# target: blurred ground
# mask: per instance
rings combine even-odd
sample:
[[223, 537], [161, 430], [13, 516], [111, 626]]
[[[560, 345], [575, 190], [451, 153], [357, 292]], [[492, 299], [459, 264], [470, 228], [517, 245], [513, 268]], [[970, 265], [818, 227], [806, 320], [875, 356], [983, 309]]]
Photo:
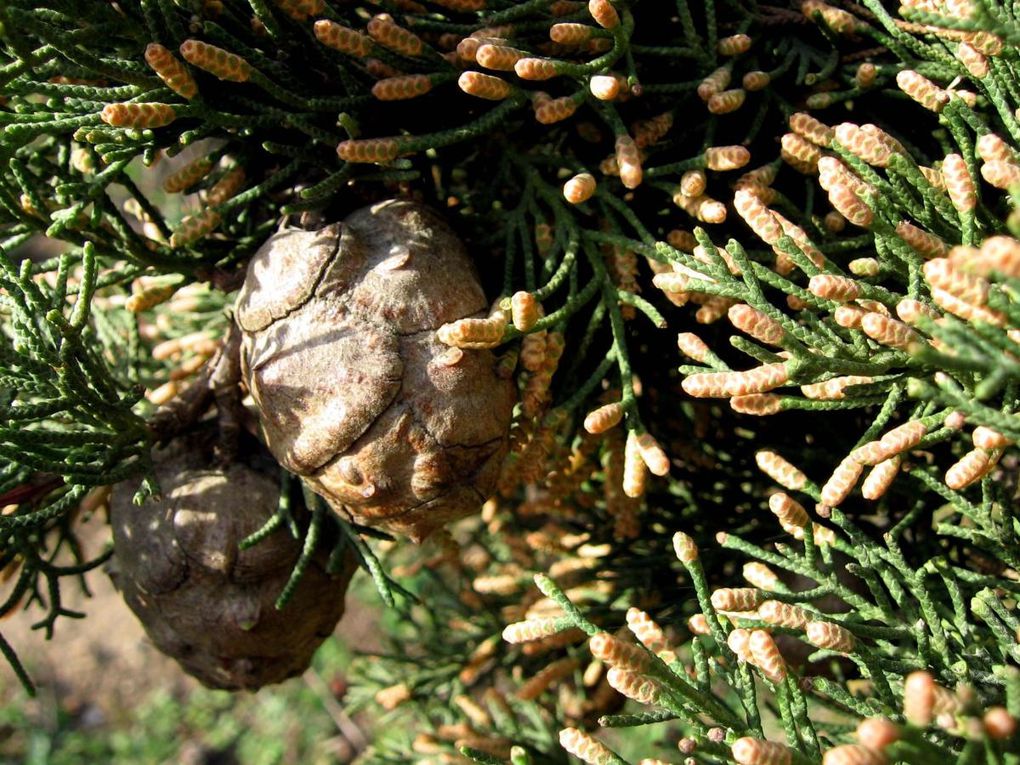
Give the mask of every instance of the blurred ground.
[[[364, 721], [351, 721], [343, 711], [342, 698], [346, 683], [342, 671], [350, 653], [342, 646], [352, 646], [363, 652], [379, 649], [379, 628], [372, 612], [349, 596], [347, 611], [333, 639], [320, 650], [328, 659], [316, 662], [320, 669], [252, 695], [207, 691], [154, 648], [104, 571], [92, 571], [86, 579], [93, 596], [87, 598], [70, 578], [64, 581], [61, 592], [65, 607], [87, 614], [84, 619], [58, 619], [52, 640], [46, 641], [43, 633], [30, 627], [46, 614], [37, 605], [0, 621], [0, 632], [15, 649], [39, 689], [35, 700], [26, 697], [9, 665], [0, 658], [0, 763], [102, 762], [98, 759], [75, 759], [86, 751], [111, 757], [110, 762], [181, 762], [189, 765], [261, 762], [349, 762], [365, 746]], [[308, 738], [320, 729], [319, 742], [332, 738], [333, 744], [306, 760], [307, 747], [298, 730], [278, 757], [254, 759], [238, 753], [239, 736], [247, 721], [254, 725], [289, 725], [286, 712], [290, 713], [293, 725], [308, 725]], [[110, 532], [97, 516], [83, 526], [82, 541], [89, 553], [101, 551]], [[147, 747], [142, 739], [129, 746], [114, 740], [125, 732], [139, 739], [152, 738]], [[51, 759], [68, 747], [69, 736], [75, 751], [66, 759]], [[159, 727], [168, 717], [173, 719], [170, 731]], [[114, 758], [117, 752], [124, 752], [124, 760]], [[156, 757], [164, 749], [170, 757]]]
[[[95, 706], [95, 710], [86, 713], [104, 719], [116, 719], [130, 709], [153, 686], [174, 692], [185, 691], [194, 683], [177, 669], [173, 661], [163, 656], [148, 643], [140, 625], [114, 589], [108, 576], [100, 570], [89, 573], [87, 581], [94, 597], [89, 598], [69, 579], [61, 589], [66, 608], [87, 614], [83, 620], [58, 619], [52, 640], [47, 641], [41, 631], [31, 629], [31, 625], [46, 615], [38, 605], [16, 613], [0, 624], [0, 631], [17, 652], [42, 693], [54, 693], [71, 700], [80, 699], [83, 707]], [[100, 518], [92, 518], [83, 528], [82, 542], [89, 552], [101, 551], [107, 531]], [[4, 663], [0, 668], [0, 693], [5, 695], [17, 681], [9, 667]]]

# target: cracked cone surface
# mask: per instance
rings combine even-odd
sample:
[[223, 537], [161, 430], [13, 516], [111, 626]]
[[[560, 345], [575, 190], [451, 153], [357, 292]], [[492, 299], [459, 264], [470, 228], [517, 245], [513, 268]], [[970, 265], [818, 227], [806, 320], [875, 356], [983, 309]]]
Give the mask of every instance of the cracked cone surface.
[[349, 551], [337, 575], [326, 574], [324, 555], [313, 558], [287, 606], [280, 611], [274, 607], [301, 552], [301, 544], [282, 527], [251, 548], [239, 550], [239, 542], [262, 527], [278, 509], [279, 471], [264, 451], [246, 462], [236, 462], [224, 469], [211, 466], [211, 438], [188, 436], [154, 453], [155, 468], [164, 495], [161, 501], [132, 505], [133, 485], [116, 488], [111, 506], [115, 556], [110, 576], [158, 649], [178, 661], [183, 669], [209, 687], [232, 690], [252, 690], [296, 676], [307, 668], [313, 655], [343, 615], [346, 588], [357, 566], [356, 556]]
[[252, 260], [237, 305], [236, 320], [243, 331], [242, 364], [244, 379], [258, 407], [266, 443], [283, 466], [298, 474], [338, 512], [360, 523], [421, 540], [445, 523], [476, 511], [493, 488], [506, 447], [506, 436], [516, 393], [511, 381], [497, 377], [494, 354], [486, 350], [453, 351], [436, 339], [436, 330], [445, 323], [485, 313], [487, 301], [464, 246], [437, 214], [419, 204], [390, 200], [354, 212], [343, 221], [315, 231], [284, 230], [270, 238]]

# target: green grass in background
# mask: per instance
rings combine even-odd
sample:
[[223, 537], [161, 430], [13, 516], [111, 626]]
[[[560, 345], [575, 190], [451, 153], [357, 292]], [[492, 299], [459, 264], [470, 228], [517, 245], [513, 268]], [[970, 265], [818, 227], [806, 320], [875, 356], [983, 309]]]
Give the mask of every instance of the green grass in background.
[[353, 655], [341, 641], [331, 637], [317, 653], [312, 670], [322, 683], [296, 678], [253, 694], [235, 694], [198, 688], [180, 698], [162, 689], [155, 689], [121, 719], [104, 720], [88, 708], [79, 711], [51, 689], [42, 688], [35, 700], [14, 688], [0, 706], [0, 762], [22, 765], [146, 765], [150, 763], [180, 763], [184, 765], [271, 765], [344, 763], [350, 761], [350, 747], [338, 734], [337, 726], [322, 695], [338, 688]]

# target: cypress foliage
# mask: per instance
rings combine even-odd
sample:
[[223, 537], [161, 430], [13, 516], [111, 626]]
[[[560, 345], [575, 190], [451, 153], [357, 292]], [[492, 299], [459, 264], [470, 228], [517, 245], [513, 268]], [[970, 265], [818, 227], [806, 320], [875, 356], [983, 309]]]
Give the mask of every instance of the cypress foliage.
[[[0, 615], [40, 602], [47, 634], [62, 620], [61, 585], [107, 560], [82, 556], [76, 523], [105, 503], [113, 483], [140, 478], [137, 502], [158, 493], [149, 453], [211, 411], [234, 427], [231, 304], [249, 258], [282, 221], [313, 227], [371, 202], [404, 195], [442, 210], [466, 241], [494, 305], [489, 315], [443, 325], [438, 339], [457, 348], [495, 347], [520, 393], [498, 491], [475, 516], [412, 551], [308, 502], [316, 523], [296, 523], [289, 500], [250, 545], [282, 525], [305, 537], [303, 560], [326, 544], [337, 558], [352, 545], [394, 614], [394, 655], [358, 663], [352, 705], [378, 705], [412, 721], [400, 750], [371, 749], [366, 761], [549, 762], [628, 762], [843, 763], [1020, 762], [1015, 723], [1020, 712], [1016, 442], [1020, 437], [1020, 105], [1015, 8], [982, 0], [772, 4], [534, 0], [332, 2], [12, 0], [0, 6], [0, 570], [8, 585]], [[0, 636], [0, 650], [29, 684], [12, 647]], [[42, 239], [60, 243], [48, 259], [31, 254]], [[661, 735], [614, 730], [655, 724]]]

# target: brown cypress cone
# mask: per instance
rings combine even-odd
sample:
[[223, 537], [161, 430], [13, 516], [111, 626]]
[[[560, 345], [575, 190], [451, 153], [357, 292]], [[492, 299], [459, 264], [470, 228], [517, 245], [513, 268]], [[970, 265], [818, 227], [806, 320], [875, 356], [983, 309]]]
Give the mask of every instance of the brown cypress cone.
[[360, 523], [421, 540], [447, 522], [475, 512], [494, 489], [507, 444], [507, 435], [515, 394], [512, 382], [497, 375], [495, 356], [489, 350], [452, 348], [437, 340], [437, 330], [446, 323], [484, 314], [488, 303], [463, 244], [437, 214], [418, 204], [392, 199], [357, 211], [319, 231], [284, 230], [271, 237], [252, 259], [237, 305], [236, 320], [243, 331], [242, 372], [257, 406], [266, 442], [278, 460], [327, 500], [335, 511]]
[[136, 506], [131, 501], [137, 484], [116, 486], [111, 505], [115, 555], [109, 571], [112, 579], [156, 646], [209, 688], [253, 690], [300, 674], [309, 666], [312, 656], [343, 615], [346, 588], [357, 566], [356, 556], [349, 551], [336, 575], [326, 573], [326, 546], [312, 561], [284, 609], [274, 607], [300, 554], [302, 545], [282, 527], [249, 549], [241, 550], [238, 543], [262, 527], [278, 511], [279, 468], [260, 444], [245, 444], [246, 458], [221, 469], [212, 459], [213, 434], [207, 429], [180, 438], [153, 454], [163, 499]]

